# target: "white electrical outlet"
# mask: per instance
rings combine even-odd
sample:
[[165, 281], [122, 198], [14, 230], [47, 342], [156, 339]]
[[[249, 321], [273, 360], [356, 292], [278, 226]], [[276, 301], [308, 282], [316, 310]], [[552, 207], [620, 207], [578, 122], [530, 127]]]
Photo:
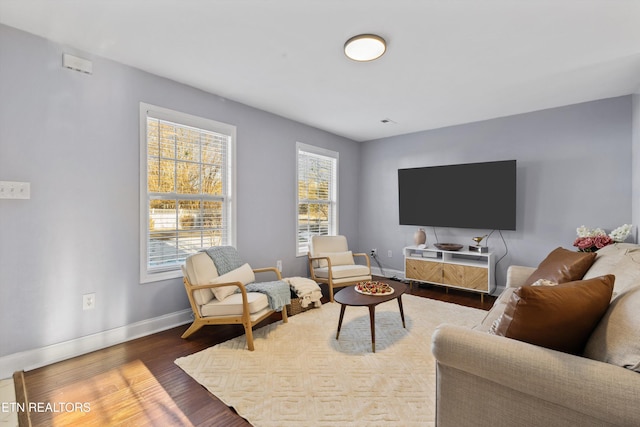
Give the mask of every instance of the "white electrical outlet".
[[377, 254], [377, 248], [372, 248], [371, 250], [371, 254], [372, 256], [376, 256]]
[[0, 181], [0, 199], [30, 199], [30, 182], [25, 182]]
[[84, 294], [83, 297], [83, 310], [91, 310], [95, 308], [95, 293], [90, 293], [88, 294]]
[[388, 250], [388, 257], [391, 258], [392, 256], [392, 251], [390, 250]]
[[278, 270], [278, 271], [282, 272], [282, 260], [277, 260], [276, 265], [276, 266]]

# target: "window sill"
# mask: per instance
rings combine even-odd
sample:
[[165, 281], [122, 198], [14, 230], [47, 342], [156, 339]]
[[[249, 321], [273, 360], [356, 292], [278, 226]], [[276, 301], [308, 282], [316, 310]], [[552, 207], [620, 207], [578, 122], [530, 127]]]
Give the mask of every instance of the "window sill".
[[178, 278], [182, 278], [183, 274], [180, 268], [174, 270], [158, 272], [154, 273], [146, 272], [148, 271], [141, 272], [140, 281], [141, 284], [157, 282], [172, 279]]

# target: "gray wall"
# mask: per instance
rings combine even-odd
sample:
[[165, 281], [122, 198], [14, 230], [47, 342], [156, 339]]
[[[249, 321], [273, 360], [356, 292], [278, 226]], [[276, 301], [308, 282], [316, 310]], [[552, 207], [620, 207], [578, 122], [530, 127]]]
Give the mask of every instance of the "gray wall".
[[638, 242], [638, 230], [637, 226], [640, 225], [640, 94], [634, 94], [632, 97], [633, 108], [632, 129], [633, 127], [632, 136], [632, 220], [636, 227], [634, 227], [634, 233], [635, 241]]
[[[503, 231], [509, 253], [497, 267], [498, 285], [503, 287], [506, 269], [511, 264], [536, 266], [549, 251], [558, 246], [572, 249], [576, 228], [582, 224], [608, 230], [632, 221], [631, 195], [632, 99], [626, 96], [480, 122], [371, 141], [362, 145], [360, 210], [363, 214], [359, 227], [359, 246], [364, 249], [377, 248], [383, 267], [403, 271], [402, 247], [413, 244], [413, 234], [418, 227], [398, 225], [397, 169], [404, 168], [513, 159], [517, 159], [517, 231]], [[471, 237], [485, 234], [491, 230], [477, 230], [437, 228], [439, 241], [472, 244]], [[499, 257], [505, 254], [505, 247], [496, 231], [487, 244]], [[435, 243], [433, 228], [426, 228], [429, 243]], [[432, 200], [433, 209], [438, 209], [439, 200]], [[425, 197], [429, 197], [428, 185], [425, 185]], [[480, 180], [469, 185], [483, 185]], [[392, 251], [392, 258], [387, 257], [388, 249]]]
[[[139, 101], [237, 125], [237, 246], [243, 258], [256, 267], [274, 265], [277, 259], [283, 260], [284, 275], [306, 275], [306, 260], [295, 256], [295, 141], [332, 149], [340, 153], [340, 230], [355, 244], [357, 235], [360, 144], [123, 65], [68, 48], [0, 24], [0, 180], [31, 182], [31, 200], [0, 200], [0, 356], [62, 342], [189, 308], [181, 280], [139, 284]], [[60, 67], [63, 51], [94, 60], [94, 75], [87, 75]], [[82, 294], [96, 292], [96, 310], [81, 311]]]

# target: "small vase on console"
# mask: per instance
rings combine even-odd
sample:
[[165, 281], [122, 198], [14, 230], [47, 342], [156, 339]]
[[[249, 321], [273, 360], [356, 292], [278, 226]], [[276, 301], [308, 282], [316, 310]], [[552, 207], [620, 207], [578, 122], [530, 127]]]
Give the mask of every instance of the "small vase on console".
[[426, 244], [426, 234], [423, 228], [419, 228], [414, 234], [414, 242], [416, 246]]

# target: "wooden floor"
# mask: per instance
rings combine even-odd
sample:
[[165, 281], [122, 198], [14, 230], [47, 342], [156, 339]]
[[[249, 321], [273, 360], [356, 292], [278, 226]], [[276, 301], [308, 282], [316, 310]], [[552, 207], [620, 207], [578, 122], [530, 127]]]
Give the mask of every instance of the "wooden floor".
[[[22, 372], [15, 375], [17, 394], [25, 394], [32, 405], [40, 405], [39, 410], [26, 416], [20, 413], [20, 426], [157, 426], [249, 426], [247, 422], [181, 370], [173, 361], [177, 358], [191, 354], [243, 334], [243, 328], [239, 325], [207, 326], [185, 340], [179, 338], [188, 325], [184, 325], [149, 336], [131, 341], [24, 373], [24, 385], [21, 384]], [[482, 304], [479, 294], [454, 290], [446, 291], [444, 287], [414, 285], [411, 294], [488, 310], [494, 302], [494, 297], [485, 297]], [[279, 314], [265, 320], [263, 324], [280, 320]], [[327, 296], [328, 290], [323, 287], [323, 294]]]

